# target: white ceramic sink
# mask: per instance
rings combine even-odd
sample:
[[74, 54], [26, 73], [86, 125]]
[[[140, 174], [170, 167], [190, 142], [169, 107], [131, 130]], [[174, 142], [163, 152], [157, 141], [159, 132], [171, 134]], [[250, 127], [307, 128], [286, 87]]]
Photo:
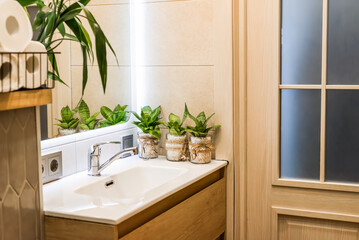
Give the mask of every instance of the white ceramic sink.
[[105, 169], [101, 174], [103, 176], [88, 176], [86, 171], [65, 177], [57, 181], [43, 185], [43, 203], [45, 215], [58, 217], [75, 219], [110, 224], [117, 224], [176, 192], [184, 188], [226, 165], [227, 161], [213, 161], [208, 164], [193, 164], [189, 162], [171, 162], [162, 157], [145, 161], [135, 156], [117, 160]]
[[183, 168], [144, 166], [139, 166], [132, 168], [114, 175], [110, 177], [94, 183], [81, 187], [75, 191], [75, 193], [87, 195], [96, 198], [104, 198], [121, 201], [122, 202], [132, 202], [141, 201], [150, 191], [187, 172], [189, 170]]

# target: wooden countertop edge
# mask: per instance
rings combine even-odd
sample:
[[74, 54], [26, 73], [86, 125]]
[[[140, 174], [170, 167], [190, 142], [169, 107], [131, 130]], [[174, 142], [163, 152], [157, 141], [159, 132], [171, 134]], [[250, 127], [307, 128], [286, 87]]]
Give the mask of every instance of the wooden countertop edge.
[[7, 93], [0, 93], [0, 111], [4, 111], [16, 109], [25, 108], [43, 105], [50, 104], [52, 103], [52, 89], [41, 89], [39, 90], [33, 90], [19, 91]]

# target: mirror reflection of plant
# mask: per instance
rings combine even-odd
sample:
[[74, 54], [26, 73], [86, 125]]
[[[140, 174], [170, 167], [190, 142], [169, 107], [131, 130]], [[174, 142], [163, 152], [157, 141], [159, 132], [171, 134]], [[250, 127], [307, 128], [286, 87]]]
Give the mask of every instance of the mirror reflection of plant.
[[161, 132], [159, 126], [164, 123], [160, 121], [160, 117], [159, 116], [161, 112], [161, 106], [159, 106], [155, 109], [153, 111], [150, 106], [146, 106], [141, 109], [141, 116], [139, 116], [136, 112], [132, 111], [130, 112], [140, 121], [135, 121], [132, 123], [144, 132], [142, 133], [146, 133], [150, 134], [158, 139], [162, 138], [161, 137]]
[[74, 118], [74, 116], [76, 113], [76, 111], [71, 110], [68, 106], [61, 108], [61, 120], [59, 119], [55, 119], [61, 123], [55, 124], [63, 129], [76, 129], [79, 123], [79, 119], [78, 118]]
[[169, 129], [169, 131], [170, 135], [181, 136], [182, 136], [186, 133], [186, 129], [183, 126], [183, 124], [187, 117], [187, 113], [185, 112], [182, 118], [182, 122], [180, 118], [180, 117], [172, 113], [169, 116], [169, 122], [164, 122], [163, 125]]
[[[78, 0], [68, 6], [67, 5], [69, 1], [65, 0], [51, 0], [47, 6], [44, 0], [16, 0], [24, 7], [34, 4], [36, 4], [39, 9], [35, 17], [33, 24], [33, 30], [38, 30], [39, 34], [37, 40], [45, 46], [48, 52], [52, 52], [64, 41], [71, 41], [78, 42], [82, 49], [83, 66], [82, 95], [84, 92], [88, 78], [88, 57], [92, 63], [94, 60], [94, 50], [95, 52], [104, 93], [107, 85], [107, 46], [110, 49], [117, 59], [115, 52], [94, 16], [85, 6], [92, 0]], [[55, 56], [53, 54], [49, 54], [49, 60], [54, 67], [55, 74], [49, 73], [49, 77], [65, 84], [60, 77]], [[93, 33], [95, 38], [95, 42], [94, 47], [88, 31], [84, 26], [81, 19], [87, 20]], [[54, 35], [57, 31], [61, 34], [60, 38], [54, 39]]]
[[100, 111], [102, 115], [106, 120], [100, 122], [100, 126], [101, 128], [114, 125], [121, 124], [127, 122], [129, 117], [127, 116], [128, 111], [125, 111], [128, 105], [121, 106], [118, 104], [114, 109], [113, 111], [107, 107], [106, 106], [102, 106]]
[[78, 107], [78, 109], [79, 115], [82, 121], [79, 125], [84, 130], [92, 130], [96, 128], [100, 120], [96, 117], [99, 115], [99, 112], [97, 112], [91, 116], [90, 111], [88, 106], [84, 100], [81, 100], [80, 104]]
[[215, 113], [214, 113], [207, 118], [206, 117], [205, 113], [203, 112], [199, 113], [196, 118], [192, 115], [190, 113], [188, 109], [187, 104], [185, 104], [185, 114], [186, 114], [195, 122], [195, 126], [188, 126], [186, 127], [186, 131], [192, 134], [193, 136], [198, 137], [206, 137], [211, 129], [213, 129], [221, 127], [221, 125], [216, 125], [211, 127], [207, 127], [208, 121], [212, 118]]

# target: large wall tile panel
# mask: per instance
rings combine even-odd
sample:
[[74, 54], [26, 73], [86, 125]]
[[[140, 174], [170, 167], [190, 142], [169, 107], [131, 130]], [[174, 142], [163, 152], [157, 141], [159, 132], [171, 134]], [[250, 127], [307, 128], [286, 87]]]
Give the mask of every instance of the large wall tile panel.
[[0, 213], [0, 240], [15, 240], [41, 239], [40, 226], [40, 216], [39, 185], [38, 150], [37, 145], [36, 110], [34, 107], [24, 109], [5, 111], [0, 111]]

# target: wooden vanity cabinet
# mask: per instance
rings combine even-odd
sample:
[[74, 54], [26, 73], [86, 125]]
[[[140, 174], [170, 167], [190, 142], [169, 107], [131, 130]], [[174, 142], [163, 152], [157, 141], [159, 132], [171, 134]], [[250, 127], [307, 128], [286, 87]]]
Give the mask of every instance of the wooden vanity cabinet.
[[46, 216], [45, 221], [46, 240], [71, 240], [75, 239], [98, 240], [115, 240], [119, 239], [124, 240], [161, 240], [182, 239], [205, 240], [213, 240], [223, 238], [226, 225], [226, 191], [225, 168], [222, 168], [204, 178], [181, 190], [117, 225], [112, 225], [89, 222]]

